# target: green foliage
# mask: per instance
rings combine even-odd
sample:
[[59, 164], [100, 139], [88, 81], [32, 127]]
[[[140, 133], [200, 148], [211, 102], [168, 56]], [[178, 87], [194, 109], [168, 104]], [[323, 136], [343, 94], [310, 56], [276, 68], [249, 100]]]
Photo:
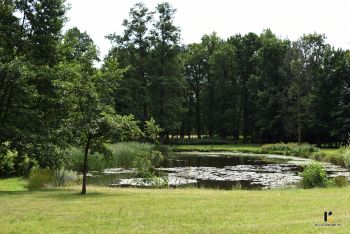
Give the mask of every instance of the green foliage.
[[33, 168], [30, 173], [28, 180], [28, 189], [31, 190], [42, 189], [48, 187], [49, 187], [53, 180], [54, 176], [54, 171], [50, 169], [37, 168]]
[[[91, 152], [88, 157], [89, 164], [88, 171], [101, 171], [107, 168], [112, 168], [116, 167], [129, 168], [133, 167], [133, 162], [138, 154], [146, 153], [150, 153], [156, 147], [148, 143], [130, 142], [121, 142], [116, 144], [107, 144], [106, 147], [109, 152], [107, 153]], [[63, 158], [64, 162], [63, 167], [68, 170], [71, 170], [79, 172], [83, 172], [83, 162], [84, 156], [82, 150], [75, 147], [71, 147], [67, 149], [60, 152]]]
[[315, 147], [308, 144], [303, 144], [299, 145], [294, 143], [287, 143], [289, 144], [282, 143], [279, 143], [275, 144], [269, 144], [261, 146], [261, 152], [264, 153], [268, 153], [273, 154], [275, 153], [280, 154], [291, 155], [301, 157], [311, 157], [311, 155], [317, 152], [319, 152], [319, 149]]
[[312, 159], [318, 161], [324, 161], [325, 157], [326, 159], [326, 154], [323, 152], [317, 151], [319, 152], [313, 152], [310, 157]]
[[51, 186], [55, 187], [59, 187], [76, 184], [80, 182], [81, 182], [77, 174], [77, 172], [69, 170], [61, 169], [59, 169], [54, 171], [53, 177], [50, 183]]
[[18, 176], [28, 176], [30, 172], [31, 168], [32, 168], [38, 165], [36, 160], [31, 158], [26, 155], [20, 155], [17, 151], [13, 150], [6, 149], [6, 147], [0, 147], [0, 177], [5, 177], [17, 175]]
[[28, 180], [28, 189], [30, 190], [34, 190], [46, 188], [51, 187], [58, 187], [70, 185], [80, 182], [80, 180], [76, 172], [68, 170], [62, 169], [57, 169], [57, 170], [38, 168], [33, 168], [30, 173]]
[[218, 138], [211, 139], [209, 138], [204, 138], [200, 139], [194, 138], [190, 138], [192, 139], [171, 139], [169, 142], [169, 144], [176, 145], [219, 145], [232, 144], [232, 141], [222, 139]]
[[118, 142], [119, 141], [128, 141], [140, 139], [144, 134], [141, 130], [138, 125], [139, 121], [135, 120], [134, 116], [132, 115], [123, 115], [125, 116], [120, 115], [116, 115], [114, 122], [115, 135], [114, 140]]
[[322, 165], [314, 163], [307, 166], [304, 170], [301, 175], [302, 177], [301, 184], [303, 188], [309, 188], [322, 187], [326, 187], [328, 182], [326, 175], [326, 173]]
[[163, 160], [163, 155], [158, 151], [151, 151], [153, 152], [139, 153], [133, 162], [133, 167], [135, 167], [137, 172], [136, 171], [136, 176], [138, 176], [144, 178], [150, 178], [157, 177], [157, 172], [155, 168], [160, 165], [160, 164]]
[[111, 151], [111, 160], [110, 158], [111, 163], [108, 165], [111, 167], [118, 167], [129, 168], [133, 167], [133, 162], [137, 157], [137, 155], [142, 154], [149, 154], [153, 149], [153, 145], [149, 144], [150, 143], [128, 142], [120, 142], [120, 143], [108, 145]]
[[344, 167], [345, 165], [344, 159], [341, 155], [337, 154], [326, 154], [322, 159], [323, 161], [332, 163], [336, 165], [338, 165]]
[[349, 185], [349, 181], [346, 177], [342, 176], [338, 176], [333, 178], [328, 179], [327, 183], [327, 187], [345, 187]]
[[147, 138], [153, 142], [155, 142], [160, 133], [163, 131], [162, 128], [161, 128], [158, 126], [153, 118], [151, 118], [151, 119], [145, 122], [145, 125], [144, 132]]
[[15, 152], [6, 150], [7, 149], [1, 149], [0, 147], [0, 177], [5, 177], [13, 174], [14, 172], [14, 164], [15, 158], [17, 155]]
[[342, 155], [344, 162], [345, 166], [349, 169], [350, 169], [350, 146], [348, 146], [342, 149]]
[[[83, 172], [83, 167], [84, 155], [82, 150], [78, 148], [74, 147], [71, 147], [67, 149], [61, 152], [61, 153], [64, 158], [65, 164], [64, 163], [64, 168], [75, 171], [79, 172]], [[88, 160], [89, 165], [88, 168], [91, 171], [100, 171], [108, 167], [109, 166], [104, 155], [97, 152], [93, 152], [95, 153], [90, 153]]]

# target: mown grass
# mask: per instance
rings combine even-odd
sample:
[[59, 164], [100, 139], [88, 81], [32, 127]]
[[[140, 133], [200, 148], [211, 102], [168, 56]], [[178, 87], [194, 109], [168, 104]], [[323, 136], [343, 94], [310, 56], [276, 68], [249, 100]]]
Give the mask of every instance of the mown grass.
[[[6, 180], [0, 180], [0, 185], [2, 192], [0, 192], [0, 233], [7, 233], [322, 233], [345, 233], [349, 230], [350, 220], [350, 188], [336, 188], [305, 190], [300, 189], [257, 191], [232, 191], [192, 189], [166, 189], [162, 190], [140, 189], [118, 189], [89, 187], [87, 196], [78, 195], [79, 187], [72, 187], [63, 189], [34, 191], [8, 191], [6, 187], [10, 189], [22, 185], [23, 181], [17, 179], [12, 181]], [[339, 227], [315, 227], [315, 224], [323, 223], [323, 211], [333, 211], [334, 223], [343, 225]]]

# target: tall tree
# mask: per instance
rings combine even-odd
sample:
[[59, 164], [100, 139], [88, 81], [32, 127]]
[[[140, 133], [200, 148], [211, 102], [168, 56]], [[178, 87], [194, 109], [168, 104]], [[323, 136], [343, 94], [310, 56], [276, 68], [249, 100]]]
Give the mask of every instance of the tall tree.
[[148, 88], [150, 84], [149, 66], [150, 46], [150, 41], [149, 28], [153, 13], [148, 10], [143, 3], [137, 3], [134, 7], [130, 9], [129, 16], [130, 19], [125, 19], [122, 24], [125, 29], [122, 35], [117, 35], [113, 34], [108, 36], [115, 45], [115, 49], [111, 51], [112, 55], [117, 56], [119, 62], [122, 68], [128, 67], [128, 70], [125, 74], [125, 79], [122, 81], [118, 90], [120, 94], [116, 94], [116, 99], [117, 103], [116, 109], [122, 112], [126, 112], [130, 111], [143, 121], [147, 121], [149, 114], [149, 104], [150, 100], [148, 92]]
[[[190, 90], [188, 93], [190, 101], [190, 106], [195, 98], [195, 107], [196, 117], [195, 117], [197, 136], [198, 134], [198, 139], [201, 139], [202, 131], [202, 117], [201, 102], [203, 90], [205, 86], [207, 78], [205, 55], [204, 49], [201, 44], [190, 44], [187, 49], [186, 53], [185, 68], [185, 76]], [[192, 106], [188, 107], [192, 109]]]
[[240, 89], [240, 109], [242, 124], [243, 142], [248, 142], [248, 138], [250, 134], [251, 141], [254, 141], [253, 133], [254, 127], [254, 114], [255, 104], [253, 96], [255, 95], [254, 83], [256, 78], [257, 72], [257, 68], [258, 54], [257, 52], [260, 47], [260, 41], [258, 35], [253, 33], [249, 33], [244, 36], [239, 35], [229, 38], [228, 42], [232, 43], [236, 50], [237, 75], [239, 79]]
[[181, 121], [182, 106], [184, 95], [184, 79], [182, 75], [182, 66], [180, 58], [180, 48], [179, 44], [180, 36], [180, 31], [178, 27], [174, 26], [174, 15], [176, 11], [169, 3], [161, 3], [156, 8], [156, 17], [153, 25], [152, 36], [152, 65], [153, 63], [152, 78], [150, 88], [152, 104], [152, 115], [164, 130], [161, 134], [161, 138], [163, 139], [171, 133], [174, 134], [180, 129]]

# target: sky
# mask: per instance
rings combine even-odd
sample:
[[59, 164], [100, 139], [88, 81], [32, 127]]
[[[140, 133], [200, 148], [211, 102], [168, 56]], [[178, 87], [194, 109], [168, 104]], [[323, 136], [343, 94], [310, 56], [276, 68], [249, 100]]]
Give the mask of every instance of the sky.
[[[201, 0], [167, 0], [177, 11], [175, 17], [175, 25], [181, 28], [182, 42], [186, 44], [194, 42], [199, 42], [202, 36], [215, 31], [220, 37], [225, 38], [238, 33], [243, 34], [250, 32], [260, 33], [265, 29], [269, 28], [279, 37], [295, 40], [304, 34], [316, 32], [327, 35], [327, 42], [338, 48], [350, 49], [350, 0], [344, 0]], [[122, 21], [128, 17], [129, 10], [136, 2], [143, 2], [152, 11], [157, 4], [165, 1], [153, 0], [67, 0], [71, 8], [67, 14], [69, 20], [65, 26], [65, 30], [75, 26], [89, 34], [100, 49], [102, 59], [106, 55], [111, 47], [109, 40], [104, 37], [112, 33], [120, 34], [123, 32]]]

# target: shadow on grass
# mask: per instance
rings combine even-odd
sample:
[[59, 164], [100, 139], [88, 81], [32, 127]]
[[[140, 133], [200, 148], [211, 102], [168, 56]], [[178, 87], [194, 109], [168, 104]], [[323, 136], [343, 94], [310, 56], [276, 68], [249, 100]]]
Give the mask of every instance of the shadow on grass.
[[118, 191], [114, 192], [100, 192], [92, 190], [91, 192], [87, 191], [87, 194], [83, 195], [80, 194], [80, 190], [67, 188], [68, 189], [59, 189], [51, 188], [49, 189], [34, 190], [18, 191], [0, 191], [0, 199], [5, 196], [32, 196], [36, 198], [41, 198], [45, 199], [50, 198], [64, 200], [70, 200], [83, 199], [94, 198], [117, 197], [115, 196], [122, 197], [130, 196], [133, 194], [129, 193], [122, 193]]

